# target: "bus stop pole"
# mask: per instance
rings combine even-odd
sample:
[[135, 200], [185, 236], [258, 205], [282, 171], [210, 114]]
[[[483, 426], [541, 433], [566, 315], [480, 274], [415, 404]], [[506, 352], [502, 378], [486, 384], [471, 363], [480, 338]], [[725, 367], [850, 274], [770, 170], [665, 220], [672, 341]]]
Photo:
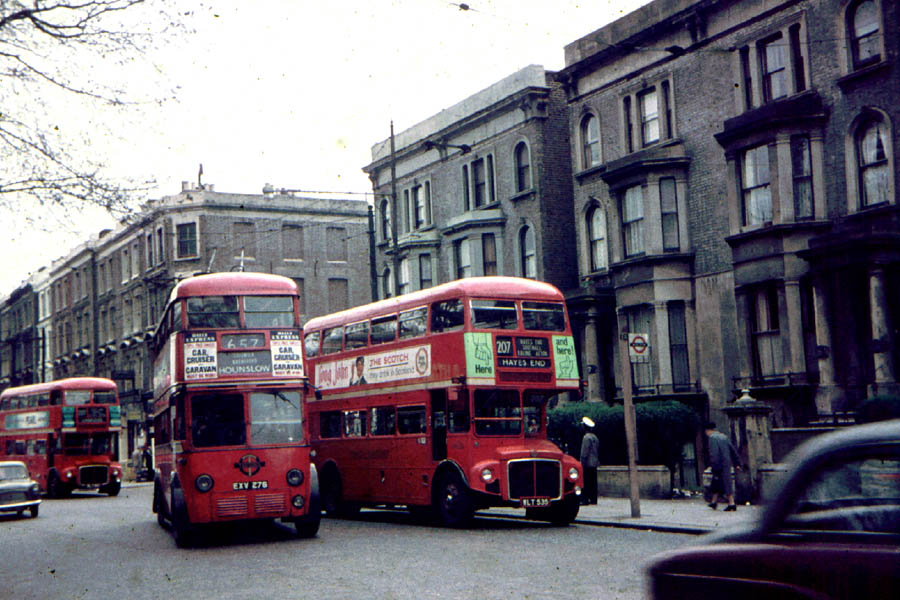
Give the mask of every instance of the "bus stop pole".
[[633, 380], [632, 382], [630, 356], [628, 350], [628, 334], [623, 332], [620, 336], [619, 350], [621, 378], [624, 400], [624, 419], [627, 453], [629, 481], [629, 493], [632, 518], [640, 518], [640, 505], [638, 475], [636, 464], [637, 458], [636, 431], [636, 415], [633, 402], [632, 392]]

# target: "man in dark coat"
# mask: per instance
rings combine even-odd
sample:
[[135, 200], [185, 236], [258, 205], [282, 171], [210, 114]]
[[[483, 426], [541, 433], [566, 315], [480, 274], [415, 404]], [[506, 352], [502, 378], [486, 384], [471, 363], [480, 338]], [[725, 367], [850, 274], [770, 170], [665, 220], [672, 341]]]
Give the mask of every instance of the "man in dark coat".
[[713, 477], [711, 487], [712, 496], [709, 505], [712, 509], [716, 510], [719, 494], [727, 496], [728, 504], [725, 511], [736, 511], [736, 506], [734, 496], [734, 487], [731, 475], [733, 466], [736, 470], [740, 470], [740, 463], [739, 456], [734, 446], [726, 435], [717, 431], [715, 422], [708, 422], [705, 427], [705, 432], [708, 437], [709, 457]]
[[584, 433], [582, 440], [580, 459], [584, 475], [585, 486], [582, 504], [597, 504], [597, 468], [599, 460], [599, 441], [596, 435], [593, 433], [594, 423], [589, 417], [584, 417], [582, 421]]

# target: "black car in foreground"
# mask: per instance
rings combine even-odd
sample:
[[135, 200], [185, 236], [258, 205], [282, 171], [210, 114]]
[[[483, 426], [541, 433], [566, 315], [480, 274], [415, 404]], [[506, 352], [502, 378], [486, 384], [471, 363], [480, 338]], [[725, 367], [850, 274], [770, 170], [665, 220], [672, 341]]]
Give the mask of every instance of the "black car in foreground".
[[31, 517], [35, 519], [38, 515], [41, 498], [38, 483], [30, 478], [25, 464], [19, 461], [0, 461], [0, 512], [16, 512], [20, 517], [26, 509], [30, 511]]
[[653, 558], [648, 569], [650, 597], [656, 600], [707, 598], [767, 600], [900, 598], [900, 419], [848, 428], [812, 439], [788, 456], [789, 468], [759, 518], [748, 525], [699, 538], [698, 543]]

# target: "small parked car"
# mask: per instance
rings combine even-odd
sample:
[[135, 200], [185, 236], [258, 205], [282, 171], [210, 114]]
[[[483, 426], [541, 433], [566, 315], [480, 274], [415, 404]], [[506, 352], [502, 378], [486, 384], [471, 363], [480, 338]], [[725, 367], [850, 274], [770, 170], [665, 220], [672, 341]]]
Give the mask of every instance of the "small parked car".
[[0, 461], [0, 512], [16, 512], [20, 517], [26, 509], [30, 512], [31, 518], [37, 518], [41, 499], [39, 484], [30, 477], [25, 464], [19, 461]]
[[698, 543], [654, 557], [647, 570], [650, 597], [656, 600], [709, 598], [766, 600], [900, 598], [900, 419], [853, 427], [816, 437], [794, 451], [787, 459], [789, 466], [757, 520], [734, 529], [717, 532], [699, 539]]

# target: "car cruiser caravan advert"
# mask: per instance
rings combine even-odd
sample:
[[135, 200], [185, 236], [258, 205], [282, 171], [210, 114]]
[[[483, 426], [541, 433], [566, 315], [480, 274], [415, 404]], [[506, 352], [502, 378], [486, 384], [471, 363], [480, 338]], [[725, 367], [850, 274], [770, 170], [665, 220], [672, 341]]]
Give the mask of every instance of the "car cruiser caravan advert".
[[316, 386], [322, 390], [334, 389], [361, 385], [393, 382], [431, 376], [431, 346], [430, 344], [403, 348], [378, 354], [362, 355], [351, 358], [316, 364]]
[[[289, 331], [274, 331], [270, 333], [269, 348], [250, 349], [253, 340], [239, 340], [237, 344], [230, 338], [220, 351], [217, 339], [217, 334], [209, 332], [192, 332], [185, 335], [184, 344], [184, 376], [186, 381], [197, 381], [214, 379], [222, 377], [237, 377], [263, 375], [270, 375], [276, 377], [302, 377], [304, 372], [302, 362], [302, 342], [299, 332]], [[254, 340], [259, 339], [259, 345], [266, 345], [259, 334], [253, 334]], [[224, 348], [239, 347], [241, 351], [232, 351]]]

